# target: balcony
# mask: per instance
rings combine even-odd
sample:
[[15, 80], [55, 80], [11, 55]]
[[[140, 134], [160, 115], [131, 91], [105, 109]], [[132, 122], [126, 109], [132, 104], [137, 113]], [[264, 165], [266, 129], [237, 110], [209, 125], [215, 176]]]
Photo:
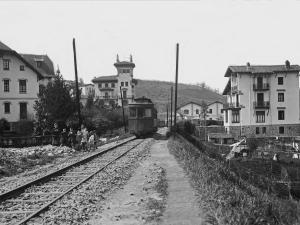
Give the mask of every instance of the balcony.
[[256, 83], [258, 84], [253, 84], [253, 90], [256, 91], [269, 90], [269, 83]]
[[[134, 95], [125, 95], [127, 96], [122, 96], [124, 100], [125, 99], [134, 99]], [[122, 99], [120, 95], [119, 97], [121, 99]]]
[[241, 108], [240, 104], [238, 103], [225, 103], [223, 108], [226, 109], [237, 109]]
[[114, 96], [96, 96], [100, 99], [118, 99], [118, 96], [116, 95]]
[[254, 102], [254, 107], [257, 108], [269, 108], [270, 106], [270, 102], [268, 101], [254, 101], [253, 104]]
[[232, 95], [233, 94], [238, 92], [238, 86], [237, 85], [232, 87], [231, 88]]

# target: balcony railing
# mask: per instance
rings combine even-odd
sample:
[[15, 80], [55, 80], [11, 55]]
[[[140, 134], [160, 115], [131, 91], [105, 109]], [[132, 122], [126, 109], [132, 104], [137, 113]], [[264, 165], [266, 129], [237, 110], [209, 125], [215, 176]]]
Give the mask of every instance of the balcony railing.
[[240, 108], [240, 104], [238, 103], [225, 103], [224, 105], [224, 109], [225, 109]]
[[[125, 99], [134, 99], [134, 95], [125, 95], [127, 96], [122, 96], [124, 100]], [[118, 97], [121, 99], [121, 96]]]
[[269, 90], [269, 83], [256, 83], [258, 84], [253, 84], [253, 90]]
[[116, 96], [97, 96], [101, 99], [118, 99], [118, 98], [117, 94]]
[[254, 107], [257, 108], [269, 108], [270, 106], [270, 102], [268, 101], [254, 101], [253, 104], [254, 102]]
[[235, 86], [231, 87], [231, 92], [234, 93], [238, 92], [238, 86]]

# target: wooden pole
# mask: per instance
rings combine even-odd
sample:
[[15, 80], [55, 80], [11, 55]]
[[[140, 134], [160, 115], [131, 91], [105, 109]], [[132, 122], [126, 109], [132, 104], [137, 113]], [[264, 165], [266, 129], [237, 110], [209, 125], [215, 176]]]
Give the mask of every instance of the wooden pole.
[[120, 87], [120, 92], [121, 98], [121, 102], [123, 114], [124, 128], [126, 134], [127, 131], [126, 126], [126, 122], [125, 117], [123, 103], [123, 99], [122, 95], [121, 86]]
[[171, 86], [171, 108], [170, 121], [171, 125], [170, 123], [170, 129], [172, 132], [172, 119], [173, 105], [173, 86]]
[[80, 110], [80, 106], [79, 93], [80, 95], [78, 84], [78, 80], [77, 67], [76, 50], [75, 42], [75, 38], [73, 38], [73, 44], [74, 60], [75, 73], [76, 89], [76, 96], [78, 113], [79, 123], [79, 127], [81, 127], [81, 122], [82, 124]]
[[168, 116], [169, 102], [169, 97], [168, 95], [167, 107], [166, 105], [167, 115], [167, 122], [166, 126], [168, 127], [168, 123], [169, 117]]
[[176, 72], [175, 87], [175, 101], [174, 116], [174, 125], [176, 128], [176, 123], [177, 107], [177, 97], [178, 81], [178, 68], [179, 52], [179, 45], [177, 42], [176, 55]]

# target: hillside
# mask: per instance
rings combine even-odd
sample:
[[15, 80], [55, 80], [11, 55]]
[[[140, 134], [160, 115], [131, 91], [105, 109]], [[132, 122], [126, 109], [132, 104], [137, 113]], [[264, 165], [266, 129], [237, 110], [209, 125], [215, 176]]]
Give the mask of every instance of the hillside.
[[[136, 97], [144, 96], [150, 98], [156, 105], [160, 113], [166, 111], [166, 105], [168, 101], [168, 96], [170, 99], [171, 91], [171, 86], [173, 86], [173, 95], [175, 92], [175, 84], [171, 82], [162, 81], [146, 80], [138, 80], [138, 85], [136, 85]], [[199, 103], [203, 100], [209, 103], [215, 101], [226, 102], [226, 97], [207, 89], [199, 87], [200, 86], [178, 83], [178, 107], [186, 103], [191, 102]], [[174, 95], [173, 98], [174, 100]]]

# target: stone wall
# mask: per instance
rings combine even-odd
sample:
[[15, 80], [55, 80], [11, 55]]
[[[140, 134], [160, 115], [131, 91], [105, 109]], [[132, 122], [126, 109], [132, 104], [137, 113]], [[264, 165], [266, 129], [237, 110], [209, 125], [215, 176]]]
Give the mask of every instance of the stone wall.
[[225, 133], [225, 127], [223, 126], [205, 126], [207, 127], [201, 126], [202, 127], [196, 126], [196, 130], [195, 132], [198, 137], [199, 131], [200, 128], [200, 138], [203, 139], [205, 138], [204, 133], [205, 135], [205, 127], [206, 129], [206, 134], [213, 133]]
[[[251, 126], [230, 126], [229, 128], [229, 132], [234, 135], [234, 136], [236, 140], [238, 136], [255, 137], [264, 137], [275, 136], [284, 137], [299, 136], [300, 134], [300, 125], [298, 124], [284, 124], [282, 125], [271, 125]], [[284, 133], [282, 134], [279, 133], [279, 127], [284, 127]], [[263, 127], [265, 127], [267, 133], [263, 134]], [[259, 134], [255, 133], [257, 128], [259, 129]]]

